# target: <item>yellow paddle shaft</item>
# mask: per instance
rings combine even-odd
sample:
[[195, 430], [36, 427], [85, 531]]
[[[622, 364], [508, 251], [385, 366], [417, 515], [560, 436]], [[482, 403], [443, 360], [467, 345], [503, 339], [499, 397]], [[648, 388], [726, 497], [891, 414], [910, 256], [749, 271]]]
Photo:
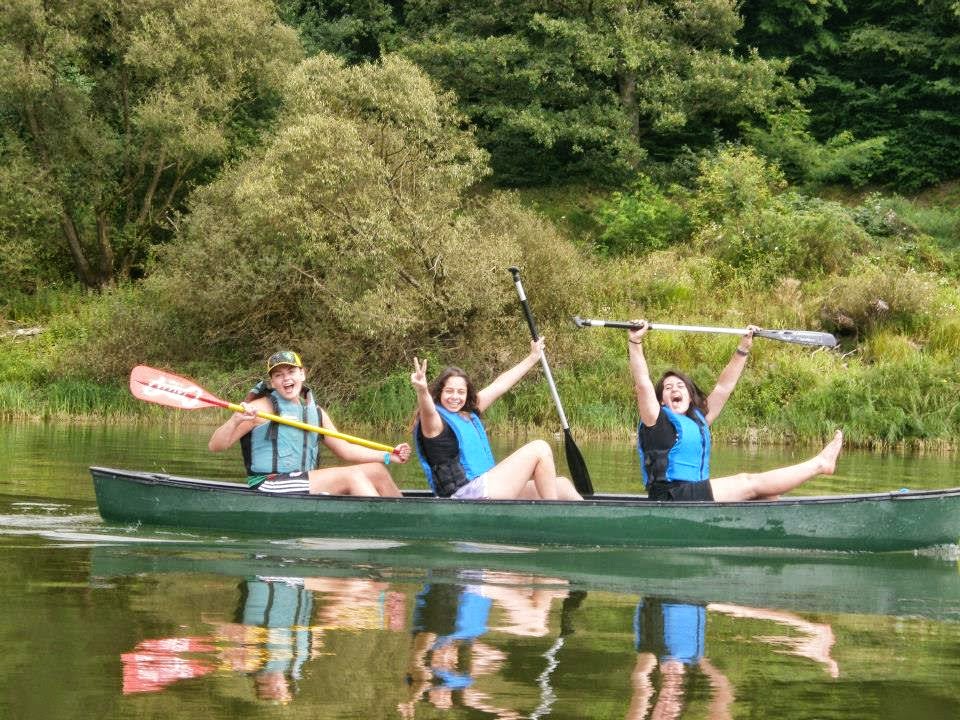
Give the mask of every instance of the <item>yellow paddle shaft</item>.
[[[336, 431], [279, 416], [269, 413], [259, 411], [255, 414], [261, 418], [307, 431], [338, 438], [353, 444], [388, 453], [392, 453], [394, 448], [389, 446]], [[227, 408], [237, 413], [244, 413], [246, 409], [240, 404], [226, 403]]]

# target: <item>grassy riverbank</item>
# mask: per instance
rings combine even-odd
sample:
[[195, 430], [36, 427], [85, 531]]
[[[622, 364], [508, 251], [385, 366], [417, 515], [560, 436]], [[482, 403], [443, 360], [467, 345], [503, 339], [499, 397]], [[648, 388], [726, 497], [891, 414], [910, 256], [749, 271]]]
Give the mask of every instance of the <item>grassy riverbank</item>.
[[[711, 205], [709, 188], [676, 203], [700, 223], [685, 243], [615, 252], [603, 248], [599, 209], [610, 197], [583, 188], [528, 191], [514, 199], [539, 220], [516, 214], [516, 222], [539, 223], [523, 230], [539, 239], [517, 241], [525, 263], [525, 286], [540, 325], [564, 407], [577, 438], [630, 438], [636, 418], [623, 331], [575, 328], [570, 315], [615, 319], [646, 317], [657, 322], [736, 328], [752, 323], [768, 327], [834, 331], [841, 343], [837, 350], [813, 350], [776, 341], [757, 340], [746, 371], [714, 432], [720, 441], [762, 443], [815, 443], [842, 427], [853, 447], [953, 449], [960, 432], [960, 292], [957, 287], [960, 215], [955, 184], [914, 199], [866, 195], [836, 199], [773, 196], [756, 189], [752, 207], [703, 215]], [[261, 371], [260, 350], [247, 336], [205, 345], [204, 317], [188, 317], [163, 281], [148, 290], [132, 285], [94, 294], [67, 287], [5, 296], [0, 354], [0, 418], [20, 419], [217, 423], [221, 411], [183, 412], [137, 402], [125, 388], [130, 367], [142, 361], [193, 378], [210, 391], [233, 402], [241, 398]], [[303, 351], [320, 399], [343, 430], [357, 434], [368, 428], [406, 429], [413, 406], [408, 367], [412, 356], [429, 357], [431, 375], [447, 364], [461, 365], [482, 385], [524, 356], [530, 340], [506, 271], [489, 272], [496, 311], [441, 338], [393, 337], [386, 348], [372, 329], [346, 330], [322, 339], [283, 334], [284, 341]], [[653, 374], [681, 368], [709, 391], [737, 344], [734, 336], [654, 331], [645, 345]], [[487, 421], [495, 430], [539, 434], [559, 429], [555, 408], [538, 368], [491, 409]], [[739, 178], [744, 158], [733, 156], [713, 169]], [[204, 308], [212, 329], [220, 310], [214, 297]], [[632, 217], [640, 236], [646, 220]]]
[[[960, 350], [940, 339], [940, 350], [917, 352], [908, 338], [894, 335], [886, 338], [888, 359], [865, 360], [866, 354], [879, 343], [837, 351], [811, 350], [772, 341], [757, 340], [746, 371], [715, 430], [718, 441], [768, 444], [817, 442], [842, 426], [851, 446], [951, 450], [960, 432], [960, 392], [957, 360]], [[0, 386], [0, 416], [6, 419], [216, 424], [224, 414], [223, 410], [179, 411], [136, 401], [126, 388], [126, 378], [104, 380], [57, 376], [57, 341], [44, 336], [4, 344], [4, 371]], [[630, 438], [637, 423], [622, 333], [603, 329], [578, 330], [552, 322], [542, 329], [549, 339], [551, 363], [567, 416], [577, 438]], [[359, 434], [383, 429], [405, 433], [413, 405], [407, 368], [399, 368], [359, 388], [354, 395], [320, 393], [321, 399], [343, 431]], [[698, 382], [709, 388], [735, 347], [736, 337], [663, 332], [648, 339], [647, 350], [654, 374], [672, 366], [687, 368]], [[560, 426], [545, 382], [538, 368], [490, 410], [487, 421], [496, 431], [538, 434], [556, 431]], [[211, 392], [232, 401], [240, 399], [258, 372], [257, 368], [225, 370], [209, 359], [170, 370], [191, 376]], [[471, 368], [480, 383], [491, 380], [503, 367]], [[746, 322], [745, 313], [740, 317], [723, 317], [711, 322], [740, 326]], [[502, 351], [511, 362], [522, 358], [522, 344]], [[692, 317], [662, 316], [665, 321], [694, 322]]]

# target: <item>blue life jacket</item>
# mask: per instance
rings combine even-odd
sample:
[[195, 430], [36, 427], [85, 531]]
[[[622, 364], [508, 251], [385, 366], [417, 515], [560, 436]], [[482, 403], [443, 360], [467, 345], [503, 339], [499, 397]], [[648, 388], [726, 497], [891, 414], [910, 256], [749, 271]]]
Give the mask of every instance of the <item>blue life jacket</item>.
[[676, 660], [688, 665], [697, 663], [705, 654], [706, 608], [701, 605], [682, 603], [650, 598], [649, 603], [642, 599], [638, 604], [634, 617], [635, 646], [637, 651], [649, 651], [657, 655], [661, 661]]
[[[244, 462], [248, 476], [311, 470], [317, 466], [320, 453], [319, 434], [269, 421], [255, 427], [241, 439]], [[263, 396], [269, 397], [273, 405], [273, 414], [312, 425], [320, 425], [322, 421], [320, 409], [316, 404], [312, 392], [304, 387], [304, 397], [288, 402], [272, 389]]]
[[667, 445], [665, 437], [663, 446], [655, 447], [644, 447], [644, 439], [650, 440], [654, 433], [654, 428], [646, 428], [641, 421], [638, 427], [638, 451], [643, 479], [646, 486], [655, 481], [682, 482], [698, 482], [708, 480], [710, 476], [709, 462], [711, 450], [711, 434], [705, 417], [700, 410], [694, 409], [695, 419], [674, 412], [662, 405], [661, 414], [673, 429], [673, 442]]
[[459, 455], [448, 462], [436, 462], [433, 467], [429, 464], [422, 447], [419, 420], [415, 425], [413, 433], [414, 441], [420, 463], [433, 493], [441, 497], [448, 497], [461, 487], [495, 466], [496, 462], [483, 424], [477, 413], [471, 413], [469, 419], [465, 419], [458, 413], [451, 412], [438, 405], [437, 410], [445, 424], [451, 428], [457, 440], [459, 448]]
[[268, 629], [260, 649], [265, 661], [260, 672], [280, 672], [288, 674], [294, 679], [300, 679], [303, 664], [311, 657], [312, 639], [310, 629], [312, 620], [313, 596], [304, 586], [301, 578], [282, 578], [274, 580], [248, 580], [243, 583], [241, 622], [245, 625], [253, 625]]

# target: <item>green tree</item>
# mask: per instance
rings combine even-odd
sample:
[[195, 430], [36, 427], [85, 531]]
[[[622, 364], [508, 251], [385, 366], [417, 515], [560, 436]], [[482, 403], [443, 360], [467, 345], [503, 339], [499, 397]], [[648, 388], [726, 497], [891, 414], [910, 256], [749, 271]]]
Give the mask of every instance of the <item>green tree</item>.
[[102, 357], [126, 367], [148, 348], [150, 356], [167, 361], [194, 359], [197, 347], [245, 362], [279, 346], [293, 345], [310, 358], [319, 380], [345, 384], [404, 362], [410, 352], [456, 346], [459, 358], [493, 351], [482, 339], [506, 333], [505, 325], [522, 330], [506, 268], [512, 264], [528, 265], [545, 313], [570, 315], [580, 281], [573, 251], [553, 230], [507, 195], [470, 199], [470, 189], [488, 173], [487, 154], [477, 147], [450, 94], [436, 92], [433, 81], [407, 60], [389, 54], [380, 63], [351, 66], [322, 53], [307, 60], [289, 75], [284, 92], [284, 111], [266, 143], [194, 194], [182, 236], [162, 250], [158, 270], [144, 282], [146, 298], [132, 323], [116, 314], [105, 321], [124, 330], [95, 338], [88, 366], [103, 368]]
[[277, 0], [278, 12], [283, 20], [298, 29], [305, 51], [310, 55], [325, 52], [341, 57], [351, 63], [376, 60], [395, 46], [398, 27], [397, 15], [402, 1], [388, 2], [381, 0]]
[[798, 80], [805, 78], [813, 81], [813, 91], [805, 101], [810, 110], [810, 129], [815, 138], [825, 142], [848, 133], [857, 139], [886, 138], [886, 143], [871, 168], [870, 179], [894, 184], [898, 189], [913, 190], [960, 176], [960, 82], [956, 79], [960, 58], [960, 5], [954, 0], [903, 0], [845, 3], [838, 0], [814, 3], [779, 0], [773, 2], [748, 0], [743, 7], [746, 24], [740, 38], [759, 48], [766, 57], [791, 57], [791, 76]]
[[684, 143], [712, 145], [717, 131], [737, 134], [737, 122], [766, 112], [794, 92], [782, 82], [783, 62], [767, 61], [749, 50], [734, 54], [740, 21], [734, 0], [668, 0], [597, 0], [559, 3], [525, 0], [509, 3], [469, 0], [421, 0], [405, 5], [404, 31], [407, 37], [401, 50], [457, 94], [461, 106], [476, 126], [479, 142], [491, 152], [496, 178], [506, 184], [544, 183], [561, 176], [582, 175], [615, 181], [633, 171], [645, 154], [667, 157]]
[[[260, 0], [10, 0], [0, 16], [0, 59], [5, 70], [0, 79], [0, 122], [3, 126], [2, 151], [19, 175], [4, 180], [32, 185], [35, 195], [37, 235], [31, 238], [37, 246], [65, 246], [77, 278], [88, 287], [99, 288], [137, 272], [154, 244], [169, 235], [171, 222], [191, 188], [205, 181], [232, 154], [251, 141], [257, 124], [269, 119], [276, 86], [301, 53], [293, 30], [279, 23], [270, 2]], [[30, 233], [30, 226], [19, 225], [19, 234]]]

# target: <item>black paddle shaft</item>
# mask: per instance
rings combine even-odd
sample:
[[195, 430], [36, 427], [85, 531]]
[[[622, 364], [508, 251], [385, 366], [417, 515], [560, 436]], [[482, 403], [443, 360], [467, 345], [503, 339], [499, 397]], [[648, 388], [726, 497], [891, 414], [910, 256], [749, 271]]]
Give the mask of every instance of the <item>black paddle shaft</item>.
[[[583, 456], [573, 439], [556, 387], [545, 353], [541, 353], [541, 364], [564, 431], [564, 443], [567, 462], [575, 487], [581, 495], [593, 495], [594, 491]], [[534, 341], [539, 340], [539, 334], [521, 282], [519, 269], [515, 267], [507, 268], [511, 274], [527, 321], [531, 336]]]
[[513, 278], [526, 319], [533, 341], [539, 340], [539, 333], [521, 282], [519, 269], [515, 267], [508, 268]]

